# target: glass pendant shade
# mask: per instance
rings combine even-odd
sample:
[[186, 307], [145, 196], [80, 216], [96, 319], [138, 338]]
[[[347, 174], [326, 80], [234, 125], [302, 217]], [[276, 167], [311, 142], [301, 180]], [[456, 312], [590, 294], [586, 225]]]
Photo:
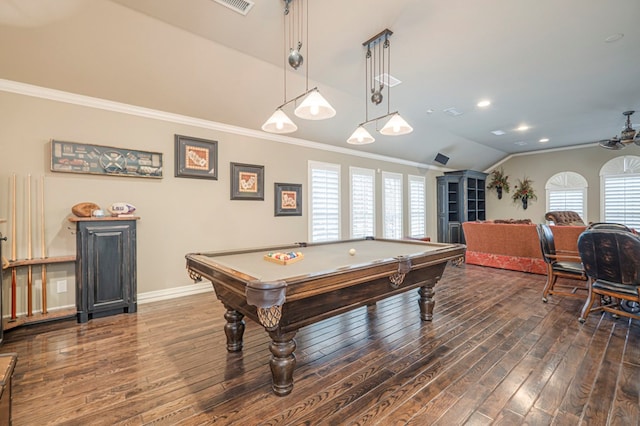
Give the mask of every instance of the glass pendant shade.
[[297, 130], [297, 126], [293, 122], [281, 109], [277, 109], [272, 115], [262, 126], [262, 130], [272, 133], [289, 133], [293, 132]]
[[363, 126], [359, 126], [354, 132], [347, 140], [348, 144], [361, 145], [368, 144], [374, 142], [375, 140], [367, 130]]
[[299, 106], [294, 110], [295, 115], [303, 119], [314, 120], [321, 120], [330, 118], [336, 115], [336, 111], [317, 90], [312, 90]]
[[408, 134], [412, 132], [413, 128], [397, 113], [392, 115], [391, 120], [390, 118], [380, 131], [381, 134], [391, 136]]

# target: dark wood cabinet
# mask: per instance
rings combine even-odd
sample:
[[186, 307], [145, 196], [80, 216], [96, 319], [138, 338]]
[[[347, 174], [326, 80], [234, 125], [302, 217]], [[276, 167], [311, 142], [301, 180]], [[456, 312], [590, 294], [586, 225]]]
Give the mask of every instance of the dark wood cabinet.
[[78, 322], [85, 322], [92, 318], [122, 313], [133, 313], [137, 311], [136, 230], [136, 218], [73, 218], [69, 220], [77, 223], [76, 301]]
[[464, 235], [462, 231], [462, 223], [466, 221], [486, 220], [485, 191], [487, 174], [482, 172], [467, 170], [445, 172], [443, 176], [437, 177], [437, 193], [438, 241], [449, 243], [464, 243]]
[[4, 354], [0, 354], [0, 425], [12, 425], [12, 379], [16, 363], [17, 363], [17, 353], [6, 353]]

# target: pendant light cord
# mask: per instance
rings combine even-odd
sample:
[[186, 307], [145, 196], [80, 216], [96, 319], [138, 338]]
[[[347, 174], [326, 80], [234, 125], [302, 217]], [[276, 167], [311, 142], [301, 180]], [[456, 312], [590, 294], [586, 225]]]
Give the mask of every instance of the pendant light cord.
[[286, 68], [287, 64], [287, 25], [288, 11], [289, 10], [285, 9], [284, 17], [283, 34], [283, 45], [284, 49], [283, 62], [283, 83], [284, 91], [283, 89], [284, 97], [283, 103], [287, 103], [287, 93], [286, 95], [287, 87], [287, 80], [286, 76], [287, 70]]
[[[306, 14], [306, 40], [305, 42], [307, 46], [306, 57], [305, 63], [306, 63], [305, 71], [306, 75], [305, 91], [308, 92], [309, 70], [310, 47], [309, 46], [309, 6], [307, 3], [307, 6], [305, 10]], [[304, 2], [304, 0], [299, 1]]]
[[[390, 43], [388, 39], [388, 35], [385, 35], [384, 48], [388, 50], [387, 55], [387, 75], [389, 79], [391, 74], [390, 71], [390, 61], [391, 63], [390, 54]], [[388, 108], [387, 114], [391, 113], [390, 112], [390, 84], [387, 84], [387, 98]]]
[[365, 56], [365, 80], [364, 78], [365, 86], [365, 121], [368, 121], [368, 93], [370, 88], [369, 85], [369, 70], [371, 55], [370, 44], [367, 47], [367, 52]]

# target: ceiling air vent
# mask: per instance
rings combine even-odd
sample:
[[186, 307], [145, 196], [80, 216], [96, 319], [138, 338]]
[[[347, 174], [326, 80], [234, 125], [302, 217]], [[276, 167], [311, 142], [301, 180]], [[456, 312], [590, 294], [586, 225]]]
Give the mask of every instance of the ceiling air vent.
[[384, 83], [386, 85], [390, 87], [393, 87], [398, 85], [402, 82], [400, 80], [386, 73], [384, 73], [375, 77], [375, 80], [380, 83]]
[[251, 9], [255, 4], [253, 1], [245, 0], [214, 0], [215, 2], [220, 4], [236, 12], [246, 16]]

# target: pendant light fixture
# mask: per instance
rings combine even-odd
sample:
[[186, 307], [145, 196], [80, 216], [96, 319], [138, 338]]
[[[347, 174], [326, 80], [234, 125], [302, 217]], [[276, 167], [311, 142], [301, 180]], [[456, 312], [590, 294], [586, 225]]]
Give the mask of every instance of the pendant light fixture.
[[[297, 130], [297, 126], [286, 114], [282, 109], [293, 101], [296, 105], [300, 99], [305, 98], [294, 110], [295, 115], [300, 118], [310, 120], [323, 120], [335, 116], [336, 111], [320, 93], [317, 87], [308, 89], [308, 72], [309, 60], [305, 61], [301, 51], [305, 45], [307, 57], [309, 52], [308, 29], [308, 4], [305, 11], [304, 0], [283, 0], [285, 5], [284, 14], [284, 45], [289, 54], [285, 57], [284, 74], [284, 103], [278, 107], [271, 117], [263, 124], [262, 129], [267, 132], [276, 133], [290, 133]], [[286, 97], [286, 66], [287, 62], [295, 70], [305, 63], [305, 93], [287, 101]], [[306, 29], [306, 39], [304, 44], [302, 36]]]
[[389, 39], [393, 32], [387, 28], [362, 44], [366, 47], [365, 86], [365, 98], [371, 95], [370, 100], [375, 105], [379, 105], [384, 99], [383, 91], [386, 85], [387, 114], [372, 119], [368, 119], [368, 103], [365, 99], [365, 122], [361, 123], [347, 141], [350, 144], [360, 145], [374, 142], [375, 140], [364, 126], [369, 123], [376, 121], [376, 131], [378, 121], [391, 117], [379, 131], [381, 134], [390, 136], [401, 135], [411, 133], [413, 129], [400, 115], [397, 111], [390, 113], [390, 85], [388, 81], [390, 77], [390, 43]]

